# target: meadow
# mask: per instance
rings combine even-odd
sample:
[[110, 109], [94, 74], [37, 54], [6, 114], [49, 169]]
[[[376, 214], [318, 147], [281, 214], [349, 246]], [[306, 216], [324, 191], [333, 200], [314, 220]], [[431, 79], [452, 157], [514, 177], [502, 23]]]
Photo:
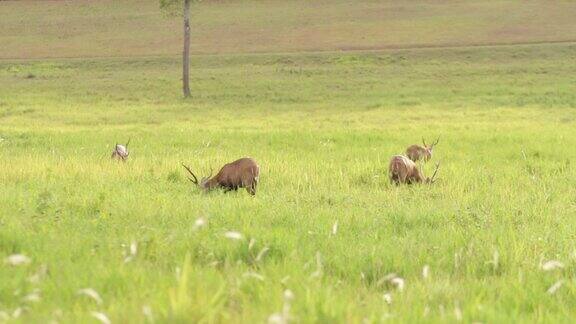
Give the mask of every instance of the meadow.
[[[87, 58], [69, 48], [70, 58], [45, 59], [42, 51], [30, 59], [0, 59], [0, 321], [73, 323], [97, 321], [93, 312], [104, 314], [114, 323], [197, 323], [289, 321], [300, 323], [424, 322], [569, 322], [576, 314], [576, 249], [573, 229], [576, 224], [575, 150], [576, 142], [576, 45], [571, 43], [534, 44], [345, 52], [283, 53], [195, 55], [192, 60], [192, 99], [180, 98], [180, 59], [173, 55]], [[182, 161], [202, 175], [242, 156], [251, 156], [261, 164], [260, 184], [255, 198], [243, 191], [202, 193], [187, 180]], [[432, 185], [394, 186], [388, 183], [387, 164], [392, 155], [402, 153], [408, 145], [440, 137], [433, 160], [441, 162], [439, 180]], [[113, 144], [130, 140], [131, 157], [125, 164], [109, 160]], [[8, 257], [17, 253], [27, 256], [30, 262], [13, 267]], [[423, 169], [428, 173], [434, 168], [432, 162]]]

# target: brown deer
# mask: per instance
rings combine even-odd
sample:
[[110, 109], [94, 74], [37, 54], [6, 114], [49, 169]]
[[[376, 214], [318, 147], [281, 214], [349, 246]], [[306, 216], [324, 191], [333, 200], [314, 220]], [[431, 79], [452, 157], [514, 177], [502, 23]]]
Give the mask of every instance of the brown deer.
[[113, 150], [111, 158], [115, 160], [119, 160], [126, 161], [129, 155], [128, 149], [127, 149], [129, 142], [130, 144], [130, 138], [127, 143], [125, 145], [117, 144], [115, 146], [114, 150]]
[[439, 137], [435, 142], [428, 146], [423, 138], [423, 146], [417, 145], [417, 144], [409, 146], [406, 151], [406, 156], [412, 161], [416, 162], [422, 159], [426, 162], [431, 159], [435, 145], [437, 145], [439, 141]]
[[398, 184], [404, 183], [408, 184], [417, 183], [434, 183], [439, 167], [439, 163], [436, 163], [436, 167], [432, 177], [425, 177], [421, 169], [417, 168], [416, 164], [411, 160], [407, 157], [402, 155], [393, 156], [389, 164], [389, 176], [391, 183]]
[[191, 176], [189, 180], [205, 191], [211, 190], [215, 188], [224, 188], [225, 192], [233, 190], [235, 191], [239, 188], [245, 188], [251, 195], [255, 195], [259, 177], [259, 167], [255, 160], [248, 158], [242, 158], [225, 165], [221, 168], [217, 175], [211, 177], [212, 173], [207, 177], [202, 178], [199, 182], [198, 179], [188, 166], [181, 164]]

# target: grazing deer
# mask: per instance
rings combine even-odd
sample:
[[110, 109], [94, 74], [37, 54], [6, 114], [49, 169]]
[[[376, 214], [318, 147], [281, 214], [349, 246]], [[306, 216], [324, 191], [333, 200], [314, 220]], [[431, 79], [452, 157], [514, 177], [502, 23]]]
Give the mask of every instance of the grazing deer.
[[111, 158], [115, 160], [119, 160], [126, 161], [129, 155], [128, 149], [127, 149], [129, 142], [130, 144], [130, 138], [127, 143], [125, 145], [117, 144], [116, 144], [113, 152]]
[[406, 149], [406, 156], [412, 161], [416, 162], [422, 159], [426, 162], [431, 159], [434, 147], [439, 143], [439, 137], [435, 142], [428, 146], [423, 138], [423, 147], [419, 145], [412, 145]]
[[225, 165], [221, 168], [217, 175], [211, 177], [212, 173], [207, 177], [202, 178], [200, 183], [190, 168], [183, 164], [182, 165], [192, 177], [188, 177], [190, 181], [199, 186], [203, 190], [208, 191], [217, 188], [224, 188], [226, 192], [233, 190], [235, 191], [239, 188], [246, 188], [251, 195], [255, 195], [259, 177], [259, 166], [252, 158], [242, 158]]
[[404, 183], [408, 184], [417, 183], [434, 183], [439, 167], [439, 163], [436, 163], [436, 167], [432, 177], [425, 177], [421, 169], [417, 168], [416, 164], [411, 160], [407, 157], [402, 155], [393, 156], [389, 164], [389, 176], [391, 183], [398, 184]]

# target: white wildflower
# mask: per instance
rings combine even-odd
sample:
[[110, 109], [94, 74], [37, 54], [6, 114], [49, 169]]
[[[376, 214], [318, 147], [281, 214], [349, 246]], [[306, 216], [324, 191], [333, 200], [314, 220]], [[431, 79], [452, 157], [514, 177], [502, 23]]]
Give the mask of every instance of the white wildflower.
[[332, 227], [332, 235], [335, 236], [337, 234], [338, 230], [338, 221], [335, 221], [335, 222]]
[[430, 275], [430, 269], [429, 265], [425, 265], [422, 270], [422, 275], [423, 279], [428, 279]]
[[322, 257], [320, 253], [321, 252], [317, 252], [316, 257], [316, 271], [315, 271], [311, 274], [311, 278], [318, 278], [322, 277], [323, 273], [323, 270]]
[[233, 231], [229, 231], [224, 234], [224, 236], [227, 238], [233, 240], [241, 240], [243, 239], [243, 235], [241, 233]]
[[12, 314], [12, 318], [16, 319], [20, 317], [22, 315], [23, 309], [21, 307], [17, 307], [19, 308], [16, 308]]
[[138, 250], [138, 246], [137, 242], [132, 242], [129, 247], [128, 253], [126, 254], [129, 254], [125, 257], [124, 262], [127, 263], [131, 261], [136, 257]]
[[392, 297], [391, 293], [388, 292], [383, 295], [383, 296], [384, 301], [388, 304], [391, 304], [392, 302]]
[[256, 279], [260, 281], [264, 281], [265, 280], [264, 276], [261, 275], [257, 273], [253, 272], [247, 272], [243, 274], [243, 277], [248, 278], [252, 278]]
[[275, 313], [271, 315], [270, 315], [268, 319], [268, 323], [271, 324], [284, 324], [288, 322], [286, 321], [281, 313]]
[[290, 276], [285, 276], [285, 277], [281, 279], [280, 283], [283, 285], [286, 285], [290, 279]]
[[37, 283], [41, 280], [47, 275], [48, 271], [48, 267], [44, 264], [43, 263], [37, 271], [37, 272], [32, 275], [28, 278], [28, 281], [31, 283]]
[[391, 284], [395, 287], [400, 291], [403, 291], [404, 289], [405, 283], [404, 279], [399, 277], [396, 277], [390, 280]]
[[206, 219], [202, 217], [199, 217], [194, 223], [193, 228], [194, 230], [198, 230], [206, 225], [207, 223]]
[[255, 260], [256, 262], [260, 262], [264, 256], [268, 253], [269, 249], [268, 247], [264, 247], [258, 254]]
[[541, 265], [541, 269], [544, 271], [550, 271], [564, 268], [564, 264], [562, 262], [555, 260], [549, 260]]
[[76, 293], [79, 295], [84, 295], [92, 299], [98, 304], [102, 304], [103, 301], [98, 292], [91, 288], [83, 288], [85, 289], [81, 289]]
[[291, 302], [295, 298], [294, 294], [290, 289], [286, 289], [284, 292], [284, 298], [285, 302]]
[[463, 316], [462, 311], [459, 306], [460, 305], [456, 304], [454, 310], [454, 314], [457, 322], [458, 321], [462, 321]]
[[154, 322], [154, 319], [152, 310], [150, 306], [146, 305], [145, 304], [142, 308], [142, 312], [145, 317], [151, 322]]
[[111, 324], [111, 322], [107, 315], [101, 312], [97, 312], [93, 311], [95, 312], [91, 312], [91, 315], [103, 324]]
[[423, 317], [427, 317], [430, 313], [430, 307], [427, 305], [426, 305], [423, 312]]
[[495, 251], [494, 251], [492, 260], [488, 263], [491, 263], [493, 267], [494, 271], [496, 271], [498, 269], [499, 265], [499, 254], [497, 250]]
[[32, 303], [39, 302], [41, 299], [40, 293], [38, 290], [34, 290], [29, 294], [25, 296], [24, 296], [22, 300], [25, 302], [28, 302]]
[[14, 254], [9, 256], [5, 259], [5, 261], [6, 263], [12, 266], [17, 266], [29, 264], [31, 262], [30, 258], [24, 255], [20, 254]]
[[563, 281], [561, 280], [559, 281], [558, 281], [550, 287], [547, 291], [547, 293], [551, 295], [556, 293], [561, 286], [563, 285]]
[[256, 242], [257, 241], [253, 238], [251, 238], [248, 245], [248, 250], [251, 251], [254, 246]]

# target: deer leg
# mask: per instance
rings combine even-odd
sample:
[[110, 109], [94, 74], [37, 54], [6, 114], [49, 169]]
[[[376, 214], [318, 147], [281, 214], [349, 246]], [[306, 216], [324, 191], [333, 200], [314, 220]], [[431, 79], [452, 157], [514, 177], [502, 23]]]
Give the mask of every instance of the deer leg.
[[399, 183], [408, 183], [409, 179], [407, 179], [407, 176], [402, 176], [401, 174], [399, 181]]

